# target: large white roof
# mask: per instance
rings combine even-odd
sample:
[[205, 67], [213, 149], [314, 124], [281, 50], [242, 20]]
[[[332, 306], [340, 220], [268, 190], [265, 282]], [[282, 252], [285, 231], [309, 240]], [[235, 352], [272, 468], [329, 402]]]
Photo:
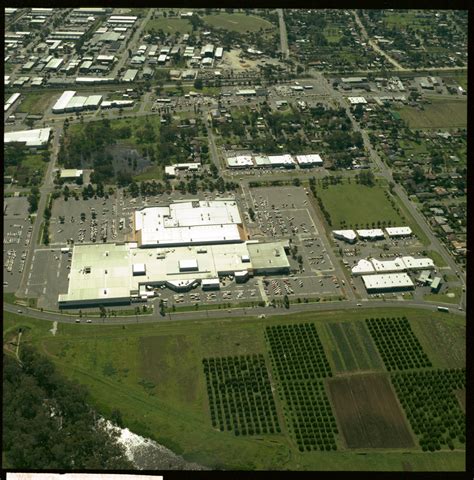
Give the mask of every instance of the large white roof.
[[147, 207], [135, 212], [135, 229], [141, 237], [141, 246], [166, 245], [184, 245], [226, 242], [237, 242], [242, 241], [241, 227], [237, 226], [242, 222], [236, 202], [232, 200], [223, 200], [221, 201], [189, 201], [176, 203], [163, 207]]
[[246, 166], [253, 167], [253, 163], [252, 158], [250, 155], [240, 155], [242, 156], [228, 157], [226, 160], [229, 167], [239, 167]]
[[367, 290], [391, 290], [395, 288], [413, 288], [414, 284], [410, 278], [406, 273], [394, 273], [392, 274], [362, 275], [362, 279]]
[[435, 268], [434, 261], [430, 258], [416, 258], [409, 256], [405, 256], [391, 260], [361, 259], [352, 269], [352, 274], [357, 275], [373, 272], [399, 272], [411, 270], [431, 269]]
[[[268, 263], [277, 267], [289, 264], [281, 242], [274, 242], [270, 244], [248, 244], [243, 242], [235, 244], [223, 244], [194, 247], [189, 246], [140, 249], [134, 243], [118, 244], [75, 245], [73, 250], [68, 293], [59, 295], [59, 302], [72, 302], [128, 299], [133, 291], [138, 292], [141, 284], [170, 284], [176, 286], [188, 285], [197, 280], [214, 279], [223, 274], [227, 275], [236, 272], [264, 266]], [[183, 267], [197, 267], [193, 270], [179, 271]], [[244, 262], [241, 257], [250, 256], [250, 262]], [[274, 257], [274, 249], [279, 251], [278, 257]]]
[[307, 165], [316, 164], [320, 165], [324, 162], [323, 161], [319, 154], [310, 154], [306, 155], [296, 155], [296, 157], [298, 164], [303, 165]]
[[336, 238], [340, 238], [347, 241], [351, 242], [355, 241], [357, 237], [355, 231], [350, 229], [346, 229], [348, 230], [333, 230], [333, 233]]
[[295, 162], [292, 156], [288, 154], [283, 154], [285, 155], [269, 155], [268, 158], [271, 164], [274, 165], [291, 165], [295, 164]]
[[407, 269], [414, 269], [412, 270], [431, 268], [435, 268], [434, 261], [430, 258], [419, 258], [417, 259], [411, 256], [403, 256], [405, 257], [401, 257], [401, 259], [404, 263], [405, 264]]
[[386, 227], [385, 230], [389, 236], [408, 236], [412, 234], [412, 231], [410, 227], [404, 226], [406, 227]]
[[352, 269], [352, 274], [357, 275], [365, 274], [369, 273], [373, 273], [375, 270], [372, 264], [369, 260], [363, 259], [361, 259]]
[[20, 142], [32, 147], [45, 145], [49, 140], [51, 128], [41, 128], [43, 129], [26, 130], [14, 132], [8, 132], [4, 133], [4, 143]]
[[52, 111], [60, 113], [64, 112], [65, 109], [71, 100], [75, 95], [77, 91], [64, 91], [52, 108]]
[[361, 229], [356, 231], [359, 237], [364, 238], [368, 238], [372, 239], [377, 238], [384, 238], [384, 234], [382, 229]]

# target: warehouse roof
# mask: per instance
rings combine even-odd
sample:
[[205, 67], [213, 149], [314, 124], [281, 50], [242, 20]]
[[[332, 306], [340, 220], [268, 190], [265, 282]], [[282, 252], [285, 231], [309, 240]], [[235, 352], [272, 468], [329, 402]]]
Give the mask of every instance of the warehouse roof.
[[380, 238], [384, 238], [384, 234], [382, 229], [359, 229], [361, 230], [356, 230], [358, 236], [362, 238], [367, 238], [371, 239]]
[[391, 290], [397, 288], [413, 288], [414, 284], [410, 278], [406, 273], [396, 273], [392, 274], [363, 275], [362, 279], [367, 290]]
[[347, 241], [352, 242], [356, 240], [357, 238], [355, 231], [350, 229], [346, 229], [348, 230], [334, 230], [333, 233], [336, 238], [341, 238]]
[[77, 91], [64, 91], [52, 108], [53, 113], [54, 112], [59, 112], [59, 113], [63, 112], [69, 103], [71, 99], [75, 96], [76, 92]]
[[369, 260], [363, 259], [361, 259], [351, 270], [352, 274], [357, 275], [365, 274], [369, 273], [373, 273], [375, 270], [372, 264]]
[[348, 97], [349, 102], [353, 105], [362, 104], [367, 104], [367, 100], [363, 97]]
[[292, 165], [296, 164], [292, 156], [288, 154], [283, 154], [285, 155], [269, 155], [268, 158], [271, 164], [274, 165]]
[[25, 143], [26, 146], [37, 147], [42, 146], [48, 143], [51, 131], [51, 128], [43, 128], [41, 129], [27, 130], [12, 132], [4, 132], [4, 143], [9, 143], [16, 142]]
[[83, 174], [83, 170], [71, 169], [62, 169], [60, 172], [60, 178], [78, 178]]
[[239, 226], [242, 222], [236, 202], [232, 200], [222, 200], [220, 201], [188, 201], [176, 203], [163, 207], [147, 207], [135, 212], [135, 228], [143, 246], [160, 245], [174, 245], [200, 243], [235, 242], [243, 241], [243, 229]]
[[408, 236], [412, 234], [412, 231], [410, 227], [386, 227], [385, 230], [390, 237], [393, 236]]
[[242, 156], [228, 157], [226, 161], [229, 167], [254, 166], [251, 155], [240, 155]]
[[298, 163], [298, 164], [302, 165], [315, 164], [321, 164], [324, 162], [323, 161], [319, 154], [309, 154], [307, 155], [296, 155], [296, 159]]

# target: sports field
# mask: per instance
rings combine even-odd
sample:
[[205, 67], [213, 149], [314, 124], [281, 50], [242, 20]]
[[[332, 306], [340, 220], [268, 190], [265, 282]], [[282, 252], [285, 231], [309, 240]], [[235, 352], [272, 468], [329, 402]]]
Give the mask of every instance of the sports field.
[[[334, 346], [321, 335], [323, 324], [343, 322], [345, 329], [347, 323], [362, 322], [369, 314], [361, 308], [354, 310], [298, 314], [261, 319], [254, 318], [169, 322], [129, 325], [59, 324], [56, 336], [50, 332], [51, 324], [4, 312], [4, 339], [11, 337], [20, 325], [24, 330], [23, 340], [31, 342], [52, 359], [63, 374], [87, 386], [92, 404], [105, 416], [115, 408], [120, 410], [125, 425], [136, 433], [155, 439], [187, 459], [214, 468], [237, 469], [382, 470], [462, 470], [464, 466], [464, 451], [440, 451], [427, 454], [417, 447], [394, 451], [365, 450], [365, 456], [346, 449], [339, 438], [336, 451], [300, 451], [288, 429], [287, 413], [283, 412], [280, 396], [274, 389], [276, 380], [265, 338], [265, 327], [301, 323], [314, 323], [324, 350], [316, 349], [322, 362]], [[281, 432], [237, 436], [232, 429], [221, 431], [212, 425], [203, 359], [232, 356], [234, 363], [245, 355], [264, 360], [270, 376]], [[442, 322], [452, 337], [451, 348], [462, 351], [464, 344], [463, 332], [464, 321], [454, 315], [410, 309], [370, 309], [370, 316], [407, 316], [411, 322], [426, 326], [421, 342], [430, 341], [429, 333], [432, 322]], [[301, 371], [289, 385], [289, 395], [304, 392], [313, 380], [298, 381], [298, 375], [311, 376], [311, 372]], [[435, 342], [431, 341], [430, 358], [435, 358], [440, 368], [447, 368], [446, 352], [438, 352]], [[260, 407], [256, 404], [243, 419], [252, 423]], [[288, 376], [298, 363], [293, 361], [288, 364]], [[285, 354], [283, 350], [278, 356], [281, 366]], [[323, 443], [328, 436], [316, 432]], [[259, 368], [259, 374], [265, 382], [264, 369]], [[328, 378], [316, 378], [316, 382], [328, 382]], [[315, 347], [309, 342], [305, 354]], [[304, 399], [300, 396], [296, 400], [304, 406]], [[324, 402], [322, 389], [318, 398]], [[271, 396], [266, 399], [271, 405]]]
[[251, 32], [255, 32], [263, 29], [276, 28], [273, 24], [262, 18], [252, 15], [247, 15], [239, 13], [221, 13], [214, 15], [206, 15], [202, 17], [205, 23], [216, 28], [220, 28], [240, 33]]
[[405, 106], [398, 110], [400, 115], [403, 120], [407, 121], [410, 128], [417, 129], [450, 128], [463, 128], [467, 126], [467, 99], [451, 100], [442, 100], [432, 99], [432, 103], [424, 106], [424, 110], [419, 110], [414, 107]]

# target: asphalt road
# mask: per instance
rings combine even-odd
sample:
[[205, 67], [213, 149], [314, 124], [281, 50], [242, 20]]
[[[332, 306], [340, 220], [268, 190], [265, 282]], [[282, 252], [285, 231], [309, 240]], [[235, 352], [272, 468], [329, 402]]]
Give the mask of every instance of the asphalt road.
[[406, 71], [407, 69], [403, 67], [394, 59], [379, 47], [376, 42], [371, 39], [368, 34], [361, 20], [360, 19], [356, 10], [353, 10], [354, 17], [356, 22], [360, 28], [364, 38], [375, 51], [379, 54], [383, 56], [394, 66], [396, 70], [401, 71]]
[[43, 183], [40, 189], [40, 199], [38, 205], [37, 216], [34, 222], [30, 244], [25, 262], [23, 273], [19, 288], [17, 292], [17, 296], [22, 297], [26, 296], [25, 290], [27, 283], [27, 279], [30, 271], [33, 254], [38, 241], [44, 212], [49, 194], [54, 190], [53, 177], [53, 173], [59, 151], [59, 143], [60, 137], [63, 131], [63, 125], [62, 123], [53, 129], [54, 135], [51, 151], [50, 159]]
[[281, 50], [284, 59], [289, 59], [289, 55], [288, 40], [285, 21], [284, 20], [283, 9], [277, 9], [278, 14], [279, 18], [280, 38], [281, 46]]
[[[317, 303], [299, 304], [292, 304], [290, 309], [267, 307], [223, 309], [219, 310], [208, 310], [201, 308], [195, 311], [171, 313], [161, 316], [157, 307], [151, 315], [132, 315], [128, 317], [92, 318], [92, 323], [97, 324], [120, 325], [124, 324], [175, 321], [196, 320], [209, 318], [238, 317], [247, 316], [251, 318], [263, 314], [267, 317], [312, 311], [316, 312], [352, 310], [360, 308], [365, 310], [369, 309], [390, 307], [395, 308], [418, 308], [430, 311], [437, 311], [437, 305], [414, 301], [361, 301], [362, 307], [357, 307], [358, 301], [346, 301], [316, 304]], [[78, 316], [70, 316], [57, 313], [44, 312], [34, 309], [16, 305], [4, 304], [4, 311], [18, 314], [19, 309], [25, 316], [48, 321], [62, 323], [75, 323]], [[459, 310], [451, 304], [439, 304], [450, 308], [451, 313], [461, 316], [465, 316], [465, 312]], [[80, 323], [84, 323], [87, 316], [83, 316]]]

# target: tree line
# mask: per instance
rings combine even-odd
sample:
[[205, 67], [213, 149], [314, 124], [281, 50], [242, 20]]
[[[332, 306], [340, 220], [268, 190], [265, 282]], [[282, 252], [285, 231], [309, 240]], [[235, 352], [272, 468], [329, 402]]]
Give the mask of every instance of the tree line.
[[88, 395], [85, 388], [64, 378], [59, 374], [51, 361], [38, 353], [33, 347], [26, 345], [21, 348], [20, 361], [9, 355], [3, 354], [3, 438], [2, 443], [3, 451], [9, 467], [25, 469], [130, 469], [134, 467], [127, 459], [123, 447], [117, 443], [116, 437], [105, 430], [104, 425], [97, 421], [98, 416], [88, 403]]

